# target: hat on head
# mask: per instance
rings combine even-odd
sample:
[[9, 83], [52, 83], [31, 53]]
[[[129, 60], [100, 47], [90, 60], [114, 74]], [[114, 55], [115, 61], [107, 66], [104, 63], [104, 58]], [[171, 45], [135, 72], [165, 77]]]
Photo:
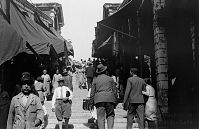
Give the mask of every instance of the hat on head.
[[63, 72], [63, 74], [68, 72], [68, 69], [66, 68], [64, 68], [62, 74]]
[[64, 82], [64, 78], [62, 77], [61, 76], [58, 80], [58, 82]]
[[22, 76], [30, 76], [30, 73], [28, 72], [24, 72], [23, 71]]
[[92, 62], [90, 61], [87, 62], [88, 65], [92, 65]]
[[42, 82], [43, 82], [43, 78], [40, 76], [38, 76], [37, 79], [37, 81]]
[[29, 72], [24, 72], [23, 74], [22, 72], [21, 83], [21, 84], [24, 83], [30, 84], [34, 84], [34, 79], [31, 77]]
[[96, 73], [99, 73], [97, 74], [104, 72], [107, 68], [107, 66], [102, 65], [104, 64], [99, 64], [97, 67]]

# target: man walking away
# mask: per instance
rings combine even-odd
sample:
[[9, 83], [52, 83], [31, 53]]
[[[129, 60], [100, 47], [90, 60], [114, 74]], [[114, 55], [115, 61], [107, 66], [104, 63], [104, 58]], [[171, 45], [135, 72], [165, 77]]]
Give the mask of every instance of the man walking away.
[[88, 67], [86, 67], [85, 72], [85, 74], [87, 78], [88, 90], [91, 88], [92, 83], [94, 75], [95, 70], [93, 66], [92, 62], [88, 62]]
[[72, 92], [73, 90], [72, 77], [69, 73], [69, 69], [65, 68], [63, 70], [62, 76], [64, 80], [64, 86], [68, 87]]
[[123, 102], [123, 106], [129, 103], [127, 109], [128, 110], [127, 117], [127, 129], [132, 129], [133, 120], [136, 114], [138, 115], [138, 119], [139, 129], [144, 129], [144, 98], [142, 92], [145, 88], [146, 84], [144, 80], [141, 78], [137, 76], [138, 69], [136, 68], [131, 68], [130, 71], [130, 75], [131, 73], [132, 77], [128, 78], [127, 83], [125, 94]]
[[99, 75], [95, 78], [94, 77], [93, 83], [91, 89], [91, 100], [94, 100], [94, 103], [97, 109], [97, 121], [99, 129], [105, 129], [105, 117], [106, 115], [108, 129], [113, 129], [114, 124], [115, 114], [114, 110], [117, 102], [117, 89], [115, 85], [114, 81], [111, 77], [106, 75], [107, 73], [107, 66], [102, 65], [104, 64], [99, 64], [97, 67], [96, 73]]

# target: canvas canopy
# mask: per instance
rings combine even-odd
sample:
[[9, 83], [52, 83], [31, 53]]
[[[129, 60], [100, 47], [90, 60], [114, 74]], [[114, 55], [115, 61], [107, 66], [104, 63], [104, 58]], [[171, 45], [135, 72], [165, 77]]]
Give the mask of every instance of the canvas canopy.
[[64, 42], [65, 42], [67, 48], [67, 52], [68, 51], [70, 55], [74, 55], [73, 50], [73, 48], [72, 44], [65, 39], [53, 28], [51, 28], [51, 31], [60, 39]]
[[9, 60], [13, 57], [22, 52], [24, 52], [26, 51], [25, 42], [22, 37], [18, 34], [12, 26], [6, 21], [2, 15], [0, 15], [0, 29], [1, 27], [0, 32], [0, 65], [4, 63], [5, 61]]
[[[26, 42], [27, 41], [38, 54], [49, 54], [50, 49], [50, 45], [52, 45], [57, 53], [58, 54], [64, 52], [64, 42], [60, 39], [39, 25], [28, 17], [24, 16], [16, 7], [12, 2], [10, 5], [10, 22], [11, 24], [15, 29], [23, 38]], [[32, 52], [28, 50], [26, 52], [32, 54]]]
[[129, 33], [122, 30], [121, 27], [124, 23], [125, 25], [129, 19], [133, 19], [135, 22], [137, 19], [137, 14], [136, 14], [138, 9], [140, 8], [143, 1], [144, 0], [127, 0], [121, 8], [112, 15], [102, 20], [97, 23], [97, 34], [98, 32], [97, 38], [98, 36], [97, 45], [98, 47], [104, 43], [104, 41], [110, 37], [114, 32], [118, 32], [120, 34], [124, 35], [128, 38], [135, 40], [138, 39], [135, 36], [131, 35], [129, 35]]
[[111, 39], [113, 36], [112, 34], [108, 39], [103, 42], [98, 48], [98, 49], [103, 47], [109, 44], [111, 44]]

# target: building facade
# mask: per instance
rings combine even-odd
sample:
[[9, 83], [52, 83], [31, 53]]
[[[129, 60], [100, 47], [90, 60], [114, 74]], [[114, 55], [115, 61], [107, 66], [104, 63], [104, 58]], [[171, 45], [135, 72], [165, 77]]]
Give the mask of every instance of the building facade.
[[35, 3], [34, 5], [44, 13], [52, 19], [53, 23], [48, 25], [50, 26], [48, 27], [53, 27], [60, 35], [61, 33], [61, 27], [65, 26], [64, 25], [64, 21], [63, 14], [62, 5], [58, 3]]
[[[108, 45], [104, 45], [101, 49], [98, 49], [110, 36], [116, 34], [116, 40], [118, 44], [119, 53], [117, 57], [113, 55], [111, 58], [115, 58], [113, 67], [119, 62], [126, 74], [130, 67], [138, 67], [140, 71], [140, 76], [144, 78], [146, 77], [150, 77], [157, 92], [158, 105], [161, 115], [164, 120], [172, 121], [173, 120], [177, 121], [181, 120], [185, 123], [185, 118], [190, 121], [188, 123], [183, 125], [197, 126], [198, 114], [197, 108], [198, 108], [198, 87], [199, 86], [198, 79], [198, 47], [197, 43], [198, 31], [198, 19], [199, 13], [197, 9], [199, 5], [197, 0], [190, 2], [188, 0], [182, 1], [156, 0], [150, 1], [142, 0], [138, 1], [124, 0], [119, 9], [114, 15], [110, 16], [103, 20], [98, 22], [95, 42], [93, 42], [95, 49], [95, 57], [111, 59], [107, 55], [108, 51], [113, 51], [109, 45], [114, 43], [113, 41]], [[145, 57], [149, 57], [150, 61]], [[128, 74], [125, 78], [128, 78]]]
[[105, 3], [103, 6], [103, 19], [104, 19], [112, 15], [119, 9], [120, 3]]

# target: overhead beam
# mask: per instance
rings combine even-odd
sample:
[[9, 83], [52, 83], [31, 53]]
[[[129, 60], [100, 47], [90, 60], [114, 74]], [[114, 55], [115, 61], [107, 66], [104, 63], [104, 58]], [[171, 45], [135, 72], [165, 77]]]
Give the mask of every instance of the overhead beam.
[[32, 4], [30, 3], [26, 0], [14, 0], [16, 1], [22, 5], [23, 6], [29, 9], [34, 12], [37, 12], [37, 14], [46, 20], [51, 24], [53, 23], [53, 20], [47, 15], [40, 10]]

